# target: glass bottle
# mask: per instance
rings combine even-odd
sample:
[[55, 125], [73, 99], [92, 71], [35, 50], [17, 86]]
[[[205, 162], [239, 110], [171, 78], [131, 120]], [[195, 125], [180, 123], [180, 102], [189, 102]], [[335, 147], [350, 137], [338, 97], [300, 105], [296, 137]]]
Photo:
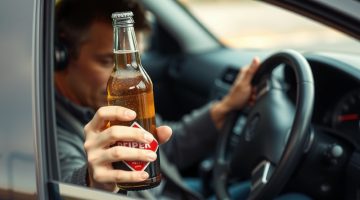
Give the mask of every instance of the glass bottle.
[[[129, 122], [112, 121], [109, 125], [118, 125], [131, 126], [144, 129], [152, 134], [157, 139], [155, 116], [155, 112], [152, 81], [144, 69], [141, 63], [139, 49], [138, 50], [134, 26], [133, 13], [129, 11], [127, 12], [117, 12], [112, 14], [114, 35], [114, 53], [115, 63], [114, 68], [107, 84], [107, 95], [108, 105], [116, 105], [125, 107], [133, 110], [137, 113], [136, 120]], [[161, 182], [160, 163], [160, 159], [158, 149], [158, 144], [156, 140], [148, 145], [142, 144], [135, 142], [123, 142], [119, 141], [114, 145], [119, 145], [137, 148], [146, 148], [157, 152], [157, 159], [153, 162], [131, 161], [121, 161], [113, 163], [114, 169], [129, 170], [133, 170], [137, 171], [142, 170], [146, 171], [149, 175], [148, 179], [142, 182], [130, 183], [117, 183], [119, 188], [125, 190], [141, 190], [151, 188], [156, 186]]]

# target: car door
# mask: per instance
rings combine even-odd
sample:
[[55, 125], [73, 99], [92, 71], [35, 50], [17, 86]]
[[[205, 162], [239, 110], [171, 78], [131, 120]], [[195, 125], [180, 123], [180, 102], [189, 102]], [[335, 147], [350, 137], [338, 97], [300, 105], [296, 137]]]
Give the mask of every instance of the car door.
[[36, 163], [37, 158], [34, 146], [35, 142], [34, 137], [37, 133], [38, 127], [35, 118], [38, 113], [35, 112], [34, 96], [35, 72], [36, 55], [34, 39], [38, 36], [36, 30], [38, 15], [39, 1], [33, 0], [28, 1], [24, 0], [16, 1], [6, 0], [0, 2], [0, 63], [0, 90], [1, 94], [0, 101], [0, 137], [0, 199], [35, 199], [43, 197], [38, 191], [37, 183], [38, 167]]

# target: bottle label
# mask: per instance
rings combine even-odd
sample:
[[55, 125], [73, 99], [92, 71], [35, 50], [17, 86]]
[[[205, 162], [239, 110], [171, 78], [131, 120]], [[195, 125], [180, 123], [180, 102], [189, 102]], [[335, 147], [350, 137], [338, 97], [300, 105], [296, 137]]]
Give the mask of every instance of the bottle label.
[[[118, 140], [117, 145], [127, 147], [143, 149], [150, 150], [154, 152], [156, 152], [158, 149], [158, 142], [154, 139], [151, 143], [147, 144], [137, 142], [133, 141], [119, 141]], [[143, 171], [148, 166], [150, 162], [140, 161], [121, 161], [125, 164], [133, 171]], [[145, 131], [137, 122], [135, 122], [129, 127], [133, 127], [142, 129]]]

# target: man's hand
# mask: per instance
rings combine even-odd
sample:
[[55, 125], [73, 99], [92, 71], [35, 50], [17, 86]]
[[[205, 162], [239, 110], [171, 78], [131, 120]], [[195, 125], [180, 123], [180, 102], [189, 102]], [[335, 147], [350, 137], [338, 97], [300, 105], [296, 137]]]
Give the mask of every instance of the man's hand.
[[254, 100], [255, 96], [254, 93], [254, 89], [251, 83], [253, 77], [260, 65], [259, 58], [255, 57], [252, 61], [250, 65], [245, 67], [241, 69], [232, 87], [227, 95], [220, 101], [214, 104], [211, 109], [211, 115], [216, 127], [219, 129], [221, 128], [226, 117], [228, 113], [234, 110], [239, 110], [243, 108], [250, 100]]
[[[111, 163], [116, 161], [127, 160], [131, 161], [136, 160], [149, 162], [154, 161], [157, 157], [156, 153], [149, 150], [140, 149], [120, 146], [110, 146], [117, 141], [135, 141], [143, 143], [149, 143], [154, 139], [153, 135], [141, 129], [124, 126], [115, 125], [107, 128], [107, 123], [110, 121], [131, 121], [136, 117], [136, 113], [134, 111], [118, 106], [107, 106], [99, 109], [91, 121], [84, 127], [85, 139], [84, 148], [87, 154], [88, 164], [88, 182], [90, 187], [112, 191], [116, 190], [115, 183], [120, 182], [138, 182], [146, 180], [149, 176], [147, 172], [141, 171], [136, 171], [114, 170]], [[170, 138], [172, 131], [169, 127], [165, 126], [157, 127], [158, 141], [160, 145], [165, 142]]]

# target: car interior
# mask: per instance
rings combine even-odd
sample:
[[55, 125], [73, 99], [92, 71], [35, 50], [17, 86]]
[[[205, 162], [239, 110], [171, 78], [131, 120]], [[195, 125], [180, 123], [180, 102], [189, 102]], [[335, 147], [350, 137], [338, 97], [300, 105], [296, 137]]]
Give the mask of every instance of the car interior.
[[[141, 55], [143, 66], [153, 81], [156, 112], [166, 121], [175, 121], [194, 110], [210, 102], [219, 100], [228, 92], [242, 66], [246, 66], [257, 55], [263, 63], [264, 70], [259, 71], [253, 83], [257, 86], [257, 102], [254, 108], [248, 107], [230, 116], [222, 130], [224, 136], [207, 159], [180, 172], [185, 177], [195, 177], [203, 180], [205, 189], [209, 194], [214, 193], [223, 198], [227, 196], [226, 189], [229, 184], [250, 179], [253, 187], [251, 193], [255, 199], [274, 193], [297, 192], [304, 193], [315, 199], [342, 199], [354, 197], [358, 180], [360, 157], [359, 151], [360, 143], [359, 113], [360, 103], [360, 53], [332, 52], [336, 47], [327, 51], [295, 50], [284, 48], [265, 49], [251, 48], [233, 48], [223, 42], [202, 23], [187, 6], [186, 1], [150, 0], [139, 0], [147, 9], [152, 28], [151, 34], [147, 38], [146, 50]], [[224, 180], [218, 177], [226, 176]], [[296, 11], [295, 5], [292, 10]]]

